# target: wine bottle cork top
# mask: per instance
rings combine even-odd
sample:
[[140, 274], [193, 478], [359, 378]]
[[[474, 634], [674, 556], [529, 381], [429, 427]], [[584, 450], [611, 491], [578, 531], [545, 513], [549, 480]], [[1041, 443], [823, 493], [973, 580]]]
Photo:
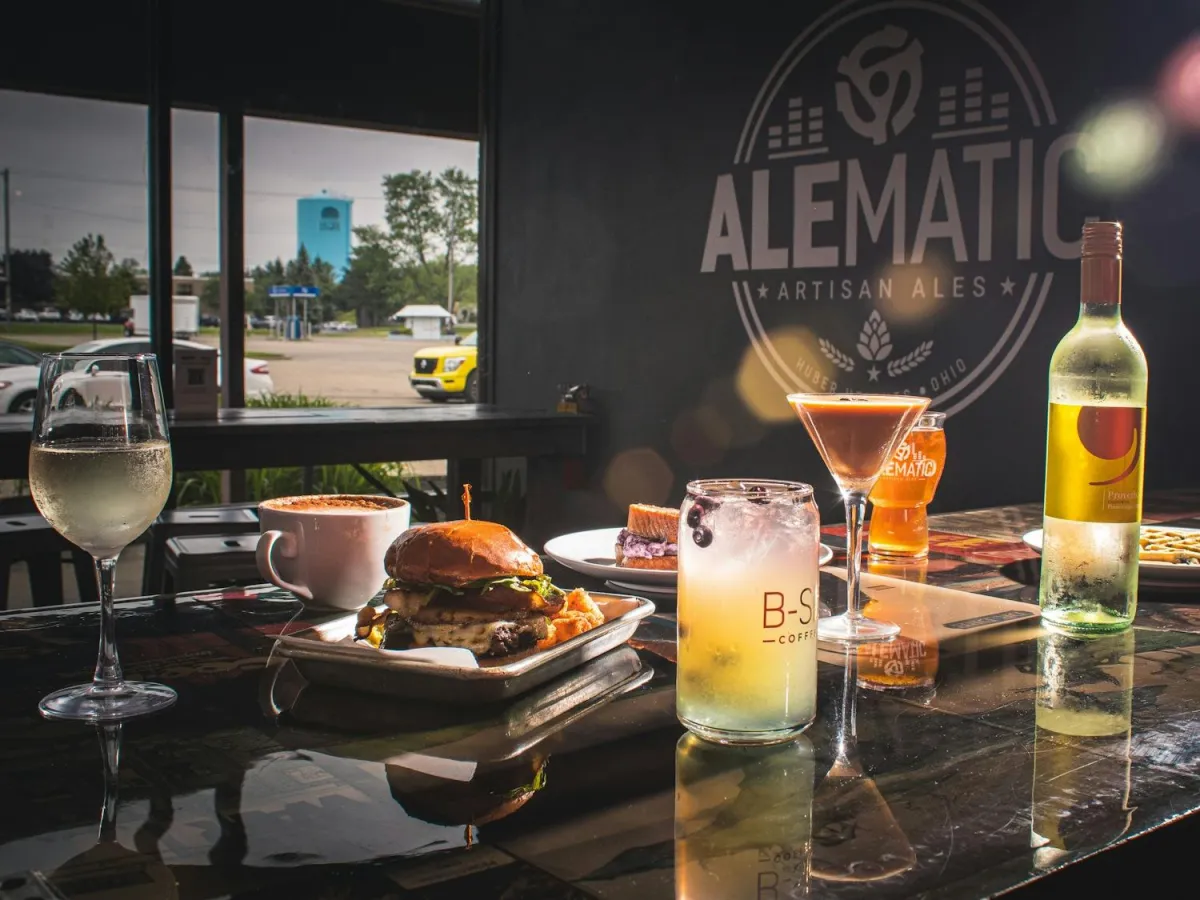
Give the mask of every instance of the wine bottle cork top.
[[1108, 257], [1120, 259], [1122, 255], [1122, 224], [1118, 222], [1089, 222], [1084, 224], [1082, 232], [1081, 251], [1081, 257]]

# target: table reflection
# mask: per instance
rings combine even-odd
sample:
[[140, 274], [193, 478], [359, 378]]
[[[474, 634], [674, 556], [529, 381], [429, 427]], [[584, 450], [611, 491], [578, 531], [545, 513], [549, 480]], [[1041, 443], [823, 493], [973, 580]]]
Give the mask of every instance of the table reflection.
[[92, 847], [66, 861], [49, 874], [48, 880], [64, 897], [103, 900], [119, 898], [161, 900], [178, 897], [178, 887], [171, 869], [163, 863], [154, 840], [144, 840], [148, 835], [143, 827], [135, 837], [136, 851], [119, 844], [117, 833], [117, 815], [119, 800], [119, 772], [122, 737], [122, 725], [97, 725], [104, 775], [104, 790], [97, 840]]
[[734, 747], [708, 743], [688, 733], [681, 738], [676, 747], [675, 836], [675, 892], [677, 898], [723, 900], [734, 897], [804, 897], [809, 896], [814, 762], [812, 743], [803, 735], [787, 743], [763, 747]]
[[838, 882], [865, 882], [881, 880], [906, 872], [916, 864], [915, 852], [872, 778], [865, 771], [858, 750], [857, 707], [859, 672], [858, 648], [847, 646], [844, 651], [843, 691], [838, 711], [832, 750], [833, 762], [825, 777], [816, 785], [813, 801], [813, 849], [812, 874], [815, 879]]
[[900, 625], [900, 633], [893, 641], [862, 645], [858, 649], [858, 686], [870, 689], [897, 692], [906, 699], [928, 704], [934, 699], [939, 657], [939, 648], [933, 620], [923, 594], [928, 572], [929, 559], [900, 562], [867, 561], [867, 573], [899, 579], [883, 588], [872, 586], [869, 600], [864, 607], [864, 615]]
[[1106, 845], [1129, 830], [1133, 813], [1130, 803], [1131, 771], [1131, 725], [1136, 633], [1131, 629], [1116, 635], [1080, 636], [1047, 630], [1038, 638], [1038, 669], [1031, 839], [1036, 867], [1048, 868], [1077, 852]]

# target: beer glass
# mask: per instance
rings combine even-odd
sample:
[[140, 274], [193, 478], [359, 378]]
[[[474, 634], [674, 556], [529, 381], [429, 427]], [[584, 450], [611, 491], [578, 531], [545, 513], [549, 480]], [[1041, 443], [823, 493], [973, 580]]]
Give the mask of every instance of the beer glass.
[[873, 507], [869, 527], [868, 552], [871, 558], [887, 560], [909, 560], [926, 558], [929, 550], [928, 528], [926, 507], [932, 500], [943, 471], [946, 454], [944, 427], [945, 413], [924, 413], [889, 462], [869, 495]]

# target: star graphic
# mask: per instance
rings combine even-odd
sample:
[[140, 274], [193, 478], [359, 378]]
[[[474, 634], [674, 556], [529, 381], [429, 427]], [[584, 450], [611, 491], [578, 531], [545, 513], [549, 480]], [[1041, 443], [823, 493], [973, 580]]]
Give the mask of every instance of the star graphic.
[[880, 371], [877, 367], [873, 366], [866, 370], [870, 381], [875, 382], [879, 380]]
[[758, 289], [758, 294], [760, 299], [766, 299], [768, 293], [768, 289], [765, 283], [760, 285]]
[[1001, 284], [1003, 295], [1012, 295], [1015, 284], [1011, 279], [1006, 276], [1006, 279]]

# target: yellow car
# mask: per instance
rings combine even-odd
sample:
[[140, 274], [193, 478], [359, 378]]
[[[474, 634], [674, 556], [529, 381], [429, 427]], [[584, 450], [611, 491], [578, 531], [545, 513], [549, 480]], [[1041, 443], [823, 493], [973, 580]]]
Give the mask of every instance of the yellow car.
[[479, 403], [479, 388], [477, 366], [477, 332], [473, 332], [464, 338], [457, 340], [455, 345], [424, 348], [416, 352], [413, 359], [413, 369], [409, 376], [410, 385], [422, 397], [438, 403], [453, 398], [460, 398], [469, 403]]

